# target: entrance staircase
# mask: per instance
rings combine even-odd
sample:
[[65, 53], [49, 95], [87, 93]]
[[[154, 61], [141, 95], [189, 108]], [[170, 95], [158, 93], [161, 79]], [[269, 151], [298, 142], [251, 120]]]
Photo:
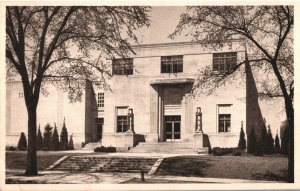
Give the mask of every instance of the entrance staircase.
[[50, 170], [58, 170], [77, 171], [100, 172], [139, 172], [144, 169], [144, 172], [148, 172], [157, 161], [158, 157], [136, 157], [114, 156], [102, 156], [92, 155], [90, 156], [70, 156], [63, 159], [57, 164], [53, 166]]
[[154, 143], [144, 142], [140, 142], [136, 147], [130, 148], [129, 152], [134, 153], [159, 153], [178, 154], [195, 154], [198, 152], [193, 149], [193, 145], [192, 143], [176, 142], [164, 142]]

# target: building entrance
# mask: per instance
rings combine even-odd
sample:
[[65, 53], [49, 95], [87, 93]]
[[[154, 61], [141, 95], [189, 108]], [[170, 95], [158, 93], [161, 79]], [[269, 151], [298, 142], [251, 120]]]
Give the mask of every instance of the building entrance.
[[103, 126], [104, 120], [103, 118], [97, 118], [95, 119], [96, 121], [96, 139], [97, 141], [101, 141], [102, 139]]
[[181, 116], [179, 115], [173, 115], [171, 116], [165, 116], [165, 129], [166, 141], [168, 142], [172, 141], [176, 141], [180, 140], [181, 136]]

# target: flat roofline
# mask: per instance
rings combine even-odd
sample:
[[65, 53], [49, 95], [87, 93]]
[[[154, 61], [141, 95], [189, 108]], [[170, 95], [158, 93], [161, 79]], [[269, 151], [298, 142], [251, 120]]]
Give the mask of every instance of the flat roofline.
[[[130, 47], [135, 48], [145, 48], [160, 47], [175, 46], [192, 45], [200, 45], [205, 43], [201, 43], [200, 43], [193, 41], [185, 41], [181, 42], [174, 42], [158, 43], [142, 44], [133, 45]], [[226, 41], [223, 42], [240, 42], [244, 40], [241, 38], [237, 38], [235, 39], [229, 39]], [[207, 44], [214, 44], [212, 43], [206, 43]]]

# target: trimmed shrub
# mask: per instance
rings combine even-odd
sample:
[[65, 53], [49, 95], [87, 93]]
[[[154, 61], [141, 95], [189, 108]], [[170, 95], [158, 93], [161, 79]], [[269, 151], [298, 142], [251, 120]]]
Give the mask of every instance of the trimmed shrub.
[[264, 149], [264, 153], [267, 154], [273, 154], [274, 152], [274, 141], [270, 127], [270, 125], [268, 125], [268, 130], [266, 138], [266, 144]]
[[255, 133], [253, 128], [252, 128], [249, 137], [248, 135], [248, 139], [247, 142], [248, 140], [247, 147], [248, 145], [247, 149], [247, 152], [250, 154], [254, 154], [254, 153], [256, 149], [256, 138]]
[[276, 153], [280, 152], [280, 143], [278, 133], [277, 133], [275, 137], [275, 151]]
[[43, 143], [43, 150], [48, 151], [51, 149], [51, 139], [53, 126], [52, 128], [48, 122], [44, 128], [44, 129], [43, 138], [44, 136]]
[[261, 142], [257, 142], [259, 143], [256, 143], [254, 153], [255, 156], [263, 156], [263, 147]]
[[241, 129], [239, 138], [238, 147], [241, 151], [244, 151], [246, 148], [246, 143], [245, 134], [243, 128], [243, 121], [241, 124]]
[[58, 150], [59, 150], [60, 145], [59, 141], [59, 137], [56, 125], [56, 123], [54, 129], [51, 139], [51, 150], [57, 151]]
[[112, 153], [116, 152], [116, 147], [112, 147], [112, 146], [107, 147], [101, 146], [102, 147], [98, 147], [94, 149], [94, 152], [103, 152]]
[[65, 118], [64, 120], [62, 130], [60, 136], [60, 150], [67, 150], [68, 148], [68, 134], [65, 122]]
[[6, 146], [5, 150], [8, 151], [16, 151], [18, 149], [16, 147], [12, 146]]
[[232, 155], [235, 156], [240, 156], [242, 154], [242, 150], [239, 148], [235, 148], [234, 150], [233, 148]]
[[27, 149], [27, 142], [26, 137], [24, 132], [21, 132], [20, 139], [19, 138], [17, 149], [20, 151], [26, 151]]
[[267, 139], [267, 132], [266, 121], [264, 117], [263, 121], [264, 119], [264, 124], [261, 130], [261, 137], [260, 144], [259, 144], [261, 147], [262, 152], [264, 153], [268, 152], [266, 151]]
[[37, 150], [42, 150], [43, 148], [43, 139], [42, 134], [40, 128], [40, 124], [39, 126], [36, 140], [36, 146]]
[[213, 155], [218, 156], [226, 155], [229, 154], [233, 153], [234, 149], [235, 150], [239, 148], [226, 148], [214, 147], [212, 150]]
[[74, 145], [72, 136], [71, 134], [68, 146], [68, 150], [74, 150]]

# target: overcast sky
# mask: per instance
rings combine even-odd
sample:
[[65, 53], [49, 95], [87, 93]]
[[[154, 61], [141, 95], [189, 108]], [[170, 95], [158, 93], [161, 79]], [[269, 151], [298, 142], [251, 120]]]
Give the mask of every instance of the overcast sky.
[[183, 35], [180, 36], [182, 37], [178, 37], [173, 40], [167, 37], [174, 31], [179, 21], [180, 15], [182, 13], [186, 10], [184, 6], [153, 6], [151, 11], [150, 14], [151, 25], [147, 28], [143, 28], [137, 35], [138, 36], [141, 43], [144, 44], [162, 43], [169, 42], [173, 42], [178, 41], [176, 42], [188, 41], [189, 39]]

